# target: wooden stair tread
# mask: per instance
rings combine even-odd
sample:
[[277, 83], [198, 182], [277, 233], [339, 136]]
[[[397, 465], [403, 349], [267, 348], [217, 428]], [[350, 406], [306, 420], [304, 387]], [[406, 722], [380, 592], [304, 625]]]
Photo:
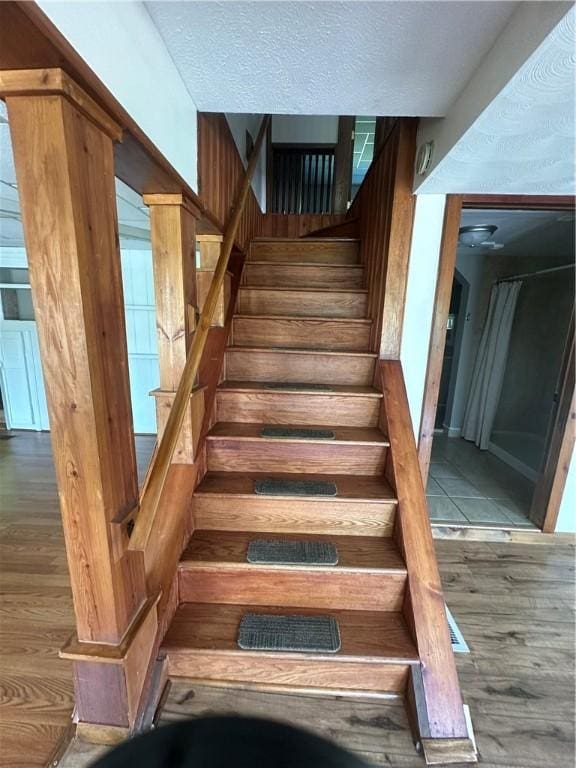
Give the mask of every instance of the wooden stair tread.
[[335, 286], [325, 282], [313, 288], [301, 282], [298, 287], [288, 284], [272, 284], [240, 287], [236, 311], [245, 315], [296, 316], [310, 316], [366, 319], [368, 311], [368, 291], [360, 286], [350, 287], [344, 284]]
[[249, 320], [249, 321], [262, 320], [277, 322], [292, 321], [296, 323], [309, 322], [316, 322], [320, 324], [335, 323], [344, 325], [349, 324], [356, 324], [368, 326], [372, 325], [373, 320], [364, 318], [350, 318], [334, 316], [287, 315], [254, 314], [238, 313], [234, 315], [234, 319]]
[[276, 348], [304, 348], [319, 351], [323, 349], [349, 351], [370, 351], [370, 338], [372, 321], [367, 319], [324, 316], [311, 316], [310, 307], [305, 314], [293, 315], [291, 311], [285, 314], [250, 314], [238, 313], [233, 317], [232, 342], [236, 347], [245, 347], [262, 346]]
[[239, 287], [239, 291], [260, 291], [265, 292], [274, 291], [284, 293], [288, 292], [295, 293], [323, 293], [334, 294], [338, 293], [343, 294], [367, 294], [369, 289], [354, 287], [349, 288], [337, 287], [299, 287], [277, 286], [265, 286], [259, 285], [251, 286], [243, 285]]
[[375, 366], [378, 355], [374, 353], [330, 349], [322, 350], [303, 349], [299, 347], [275, 347], [255, 345], [245, 346], [228, 346], [226, 351], [225, 366], [225, 375], [228, 379], [270, 382], [334, 384], [361, 386], [373, 386]]
[[[392, 570], [396, 572], [406, 573], [406, 568], [393, 539], [386, 537], [334, 536], [306, 534], [288, 534], [242, 531], [196, 530], [192, 536], [180, 562], [180, 569], [203, 564], [217, 565], [224, 567], [231, 564], [240, 565], [249, 569], [272, 568], [276, 569], [291, 568], [295, 566], [253, 564], [247, 561], [246, 554], [249, 543], [256, 539], [287, 539], [293, 541], [313, 541], [333, 543], [337, 547], [339, 558], [338, 564], [333, 566], [321, 566], [322, 570], [328, 569], [366, 571], [381, 571]], [[304, 564], [296, 567], [310, 570], [312, 568], [317, 570], [319, 566], [308, 566]]]
[[[217, 422], [212, 428], [207, 436], [208, 441], [220, 438], [243, 440], [262, 440], [286, 443], [300, 442], [308, 444], [313, 443], [329, 444], [333, 445], [338, 443], [371, 444], [390, 445], [386, 437], [377, 427], [344, 427], [336, 426], [332, 427], [311, 425], [294, 425], [294, 429], [303, 429], [332, 430], [335, 435], [335, 439], [310, 439], [294, 437], [262, 437], [261, 432], [265, 426], [279, 426], [248, 422]], [[288, 429], [289, 425], [280, 427]]]
[[334, 497], [271, 496], [257, 495], [258, 500], [268, 500], [271, 504], [282, 498], [296, 499], [304, 505], [309, 498], [311, 501], [332, 504], [349, 501], [369, 501], [396, 502], [395, 494], [386, 480], [381, 476], [364, 475], [366, 476], [284, 473], [208, 472], [195, 490], [195, 496], [209, 495], [214, 496], [233, 496], [255, 497], [254, 484], [255, 480], [262, 480], [270, 477], [293, 480], [328, 482], [337, 483], [338, 495]]
[[[229, 605], [202, 603], [183, 603], [177, 610], [163, 643], [163, 651], [168, 654], [182, 652], [233, 655], [282, 659], [316, 660], [321, 659], [390, 663], [419, 664], [419, 658], [402, 614], [395, 612], [340, 611], [336, 610], [327, 611], [310, 608], [290, 609], [271, 606]], [[240, 649], [237, 644], [238, 627], [241, 619], [246, 613], [317, 615], [331, 615], [338, 621], [342, 641], [341, 650], [335, 654], [314, 654], [289, 652], [245, 651]]]
[[346, 270], [363, 271], [365, 268], [363, 264], [343, 264], [322, 262], [302, 261], [298, 261], [291, 259], [292, 260], [269, 262], [271, 261], [253, 260], [248, 261], [246, 265], [250, 267], [257, 266], [264, 266], [268, 268], [285, 267], [295, 267], [309, 269], [312, 271], [335, 270], [343, 271]]
[[379, 354], [365, 351], [341, 350], [317, 349], [285, 347], [238, 346], [229, 345], [226, 350], [237, 352], [277, 353], [280, 352], [289, 354], [323, 356], [325, 355], [369, 358], [375, 360]]
[[289, 389], [279, 389], [267, 387], [261, 382], [255, 381], [241, 381], [225, 380], [219, 384], [218, 390], [242, 392], [256, 392], [266, 394], [302, 395], [307, 396], [313, 395], [363, 397], [373, 397], [377, 399], [382, 399], [382, 392], [372, 387], [364, 386], [342, 385], [331, 385], [329, 390], [320, 390], [312, 388], [299, 390]]
[[299, 259], [290, 261], [256, 261], [250, 260], [246, 262], [242, 278], [242, 284], [248, 286], [266, 285], [292, 287], [325, 287], [365, 288], [365, 265], [356, 264], [316, 263]]
[[335, 245], [353, 243], [359, 244], [360, 240], [357, 238], [341, 237], [300, 237], [296, 238], [284, 237], [269, 237], [259, 236], [253, 238], [251, 242], [260, 243], [271, 243], [275, 244], [284, 242], [289, 243], [297, 243], [304, 246], [323, 243], [324, 244]]

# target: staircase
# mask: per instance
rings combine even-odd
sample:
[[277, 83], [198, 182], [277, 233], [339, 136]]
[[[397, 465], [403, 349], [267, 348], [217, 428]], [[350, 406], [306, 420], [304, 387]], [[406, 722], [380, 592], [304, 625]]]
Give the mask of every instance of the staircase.
[[[379, 427], [382, 393], [374, 387], [376, 355], [370, 351], [371, 321], [367, 319], [366, 279], [355, 240], [300, 240], [260, 240], [252, 243], [245, 266], [225, 360], [225, 376], [216, 394], [216, 422], [207, 437], [207, 472], [193, 497], [194, 532], [178, 568], [179, 607], [163, 643], [170, 675], [284, 690], [398, 696], [406, 691], [410, 668], [421, 663], [403, 612], [407, 580], [406, 566], [393, 537], [397, 501], [384, 473], [390, 442]], [[332, 616], [339, 625], [340, 649], [336, 652], [242, 650], [237, 643], [239, 625], [244, 614]], [[335, 544], [338, 564], [260, 564], [247, 561], [249, 542], [261, 539]], [[274, 495], [256, 492], [261, 480], [289, 481], [274, 488]], [[284, 435], [261, 436], [264, 427], [286, 427]], [[304, 481], [305, 495], [298, 495], [290, 481]], [[335, 495], [318, 495], [318, 489], [335, 488]]]

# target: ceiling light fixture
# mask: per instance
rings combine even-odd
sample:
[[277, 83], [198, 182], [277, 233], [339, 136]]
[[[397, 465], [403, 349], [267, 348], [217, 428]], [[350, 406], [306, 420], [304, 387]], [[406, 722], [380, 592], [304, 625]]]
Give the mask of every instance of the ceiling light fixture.
[[500, 248], [504, 245], [495, 243], [492, 238], [498, 227], [494, 225], [470, 225], [459, 228], [459, 243], [469, 248], [482, 247]]

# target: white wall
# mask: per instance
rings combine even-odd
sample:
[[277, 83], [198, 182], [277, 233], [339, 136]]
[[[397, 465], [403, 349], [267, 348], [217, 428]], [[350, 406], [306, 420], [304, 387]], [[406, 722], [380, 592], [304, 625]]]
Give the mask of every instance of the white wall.
[[40, 0], [39, 5], [140, 127], [193, 189], [197, 191], [197, 109], [176, 68], [157, 29], [142, 2], [54, 2], [50, 0]]
[[337, 144], [338, 136], [338, 116], [315, 116], [293, 115], [273, 115], [272, 120], [272, 143], [279, 143]]
[[[226, 118], [239, 153], [245, 167], [247, 166], [246, 151], [246, 130], [251, 134], [253, 141], [255, 141], [261, 124], [262, 116], [258, 115], [226, 113]], [[264, 141], [256, 167], [252, 181], [252, 188], [262, 210], [266, 211], [266, 141]]]
[[556, 532], [576, 532], [576, 451], [573, 451], [567, 478], [556, 527]]
[[406, 385], [409, 405], [415, 435], [418, 440], [425, 383], [436, 285], [436, 281], [443, 227], [445, 203], [445, 195], [417, 195], [409, 267], [407, 289], [401, 347], [401, 358]]
[[574, 13], [572, 2], [520, 2], [506, 26], [444, 117], [424, 119], [419, 124], [418, 145], [434, 141], [434, 151], [431, 166], [426, 175], [415, 177], [415, 189], [420, 192], [516, 194], [573, 194], [574, 173], [573, 114], [574, 105], [573, 38]]

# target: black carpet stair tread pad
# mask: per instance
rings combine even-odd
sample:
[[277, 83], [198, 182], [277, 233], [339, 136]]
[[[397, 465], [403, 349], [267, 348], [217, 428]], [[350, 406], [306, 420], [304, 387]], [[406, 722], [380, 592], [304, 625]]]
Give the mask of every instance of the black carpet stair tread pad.
[[309, 541], [292, 541], [284, 539], [257, 539], [250, 542], [247, 552], [247, 561], [256, 564], [299, 565], [319, 566], [338, 565], [338, 554], [336, 546], [331, 542]]
[[335, 435], [334, 430], [324, 429], [295, 428], [279, 426], [265, 426], [261, 431], [261, 437], [304, 439], [316, 439], [331, 440], [335, 439]]
[[339, 652], [341, 645], [340, 633], [338, 623], [332, 616], [314, 616], [263, 614], [257, 614], [247, 613], [241, 619], [237, 641], [240, 648], [246, 650], [334, 653]]
[[259, 495], [282, 496], [337, 496], [337, 488], [335, 483], [331, 482], [312, 480], [295, 480], [280, 478], [267, 478], [254, 481], [254, 492]]

